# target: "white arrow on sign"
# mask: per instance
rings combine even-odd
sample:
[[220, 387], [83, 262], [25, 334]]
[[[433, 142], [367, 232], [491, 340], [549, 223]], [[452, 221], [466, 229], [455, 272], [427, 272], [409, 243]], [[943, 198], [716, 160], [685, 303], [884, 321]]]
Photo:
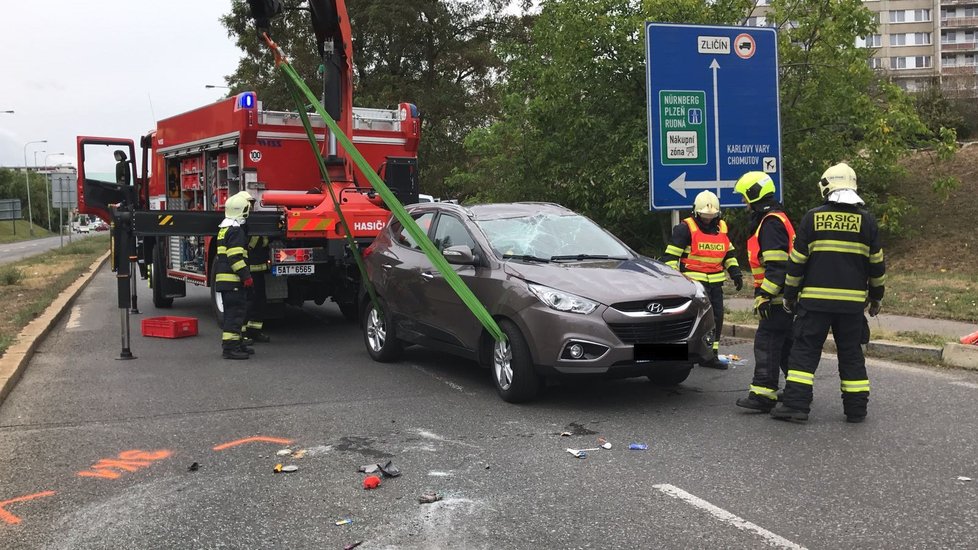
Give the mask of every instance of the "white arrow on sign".
[[736, 180], [725, 180], [697, 181], [686, 181], [686, 172], [683, 172], [668, 185], [685, 199], [687, 196], [687, 190], [694, 189], [715, 189], [732, 188], [736, 185]]
[[718, 76], [717, 71], [720, 67], [715, 57], [709, 67], [712, 71], [713, 80], [714, 126], [715, 130], [714, 134], [715, 150], [716, 172], [716, 180], [720, 181], [720, 160], [719, 127], [718, 91]]

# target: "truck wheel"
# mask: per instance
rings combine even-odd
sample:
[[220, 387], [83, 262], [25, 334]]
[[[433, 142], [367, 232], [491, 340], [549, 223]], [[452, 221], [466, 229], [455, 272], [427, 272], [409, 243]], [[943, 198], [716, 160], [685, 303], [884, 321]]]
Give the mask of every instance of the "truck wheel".
[[379, 362], [390, 362], [396, 360], [402, 352], [402, 343], [398, 341], [385, 304], [378, 299], [382, 310], [378, 311], [371, 300], [367, 300], [363, 312], [363, 333], [365, 346], [372, 359]]
[[692, 370], [693, 366], [691, 364], [677, 367], [668, 367], [659, 369], [655, 373], [648, 375], [649, 380], [654, 384], [660, 386], [672, 386], [680, 384], [688, 378]]
[[543, 380], [535, 371], [530, 351], [520, 330], [515, 324], [507, 320], [501, 320], [499, 325], [506, 337], [506, 341], [498, 342], [490, 339], [488, 344], [492, 346], [491, 369], [497, 391], [502, 399], [508, 402], [515, 403], [527, 401], [535, 397], [542, 386]]
[[210, 288], [211, 302], [217, 324], [219, 327], [223, 327], [224, 307], [221, 293], [216, 291], [216, 287], [213, 262], [212, 261], [208, 275], [208, 280]]
[[164, 287], [166, 280], [166, 271], [165, 262], [163, 256], [163, 248], [158, 241], [153, 248], [152, 266], [152, 270], [150, 279], [152, 288], [153, 305], [158, 308], [170, 308], [173, 304], [173, 298], [166, 298], [164, 292]]

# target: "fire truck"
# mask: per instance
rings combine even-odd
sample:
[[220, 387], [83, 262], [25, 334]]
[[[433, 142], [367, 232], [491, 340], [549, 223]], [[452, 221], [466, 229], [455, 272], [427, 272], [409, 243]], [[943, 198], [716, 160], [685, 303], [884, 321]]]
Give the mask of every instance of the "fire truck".
[[[78, 136], [78, 211], [114, 221], [115, 231], [129, 231], [136, 244], [133, 257], [143, 279], [149, 279], [154, 306], [171, 307], [174, 299], [186, 296], [186, 284], [209, 286], [218, 320], [224, 311], [213, 285], [217, 227], [223, 218], [223, 206], [227, 198], [243, 190], [256, 198], [256, 207], [247, 224], [249, 234], [270, 238], [271, 264], [266, 276], [266, 294], [273, 314], [285, 304], [299, 305], [308, 300], [320, 304], [333, 299], [347, 318], [356, 318], [360, 278], [340, 218], [325, 186], [332, 186], [357, 247], [366, 247], [384, 227], [390, 213], [318, 115], [309, 113], [319, 151], [327, 166], [328, 182], [321, 176], [318, 161], [297, 112], [266, 110], [255, 92], [245, 92], [203, 107], [158, 121], [155, 129], [140, 138], [140, 163], [133, 139]], [[343, 0], [313, 1], [312, 17], [325, 70], [323, 86], [324, 108], [403, 204], [417, 203], [419, 190], [417, 152], [420, 135], [420, 116], [414, 104], [400, 103], [396, 109], [373, 109], [353, 107], [350, 29]]]

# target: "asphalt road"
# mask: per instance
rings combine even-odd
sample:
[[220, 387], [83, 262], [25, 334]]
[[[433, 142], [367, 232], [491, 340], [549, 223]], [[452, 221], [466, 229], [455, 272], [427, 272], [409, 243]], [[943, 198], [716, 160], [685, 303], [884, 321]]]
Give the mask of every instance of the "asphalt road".
[[[699, 369], [678, 389], [658, 389], [641, 379], [553, 386], [535, 403], [515, 407], [497, 398], [488, 373], [471, 363], [415, 348], [398, 364], [373, 364], [363, 350], [360, 333], [332, 307], [311, 307], [270, 329], [273, 338], [251, 361], [221, 361], [218, 329], [207, 314], [206, 294], [199, 290], [169, 311], [154, 311], [144, 292], [141, 316], [134, 317], [133, 361], [117, 361], [120, 341], [112, 273], [102, 270], [40, 349], [21, 382], [0, 408], [0, 548], [341, 548], [357, 540], [368, 548], [978, 548], [978, 482], [960, 481], [959, 475], [978, 479], [978, 374], [871, 361], [872, 394], [868, 421], [857, 426], [844, 423], [834, 361], [826, 357], [816, 379], [816, 403], [808, 425], [787, 424], [737, 409], [733, 403], [750, 382], [751, 364], [727, 372]], [[200, 317], [200, 337], [176, 340], [139, 337], [139, 318], [163, 314]], [[390, 459], [404, 474], [371, 491], [362, 490], [358, 466]], [[597, 436], [614, 446], [576, 459], [564, 449], [594, 447]], [[736, 340], [725, 348], [750, 360], [750, 343]], [[308, 450], [302, 459], [275, 457], [285, 447]], [[418, 495], [436, 490], [445, 500], [419, 505]], [[275, 462], [297, 465], [298, 472], [273, 474]], [[631, 442], [648, 443], [648, 451], [627, 450]], [[241, 441], [256, 436], [292, 442]]]
[[[5, 244], [0, 244], [0, 264], [11, 262], [41, 253], [59, 247], [62, 241], [61, 235]], [[100, 234], [96, 232], [88, 233], [76, 233], [71, 235], [71, 240], [76, 240]], [[64, 235], [64, 244], [69, 244], [69, 238], [67, 234]]]

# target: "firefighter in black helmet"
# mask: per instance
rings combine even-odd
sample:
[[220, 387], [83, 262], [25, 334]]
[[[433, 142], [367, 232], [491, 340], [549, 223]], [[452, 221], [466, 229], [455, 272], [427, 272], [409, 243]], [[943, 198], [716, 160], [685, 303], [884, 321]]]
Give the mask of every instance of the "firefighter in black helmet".
[[783, 399], [771, 413], [774, 418], [801, 421], [808, 420], [813, 393], [814, 374], [819, 362], [824, 342], [831, 328], [836, 343], [844, 413], [848, 422], [861, 422], [865, 419], [870, 388], [861, 343], [868, 342], [868, 323], [863, 313], [867, 305], [870, 317], [879, 314], [884, 293], [885, 263], [876, 219], [864, 208], [864, 203], [857, 193], [857, 181], [855, 171], [844, 162], [826, 169], [818, 185], [825, 203], [809, 211], [799, 225], [786, 281], [784, 309], [795, 314], [794, 344], [790, 356]]

